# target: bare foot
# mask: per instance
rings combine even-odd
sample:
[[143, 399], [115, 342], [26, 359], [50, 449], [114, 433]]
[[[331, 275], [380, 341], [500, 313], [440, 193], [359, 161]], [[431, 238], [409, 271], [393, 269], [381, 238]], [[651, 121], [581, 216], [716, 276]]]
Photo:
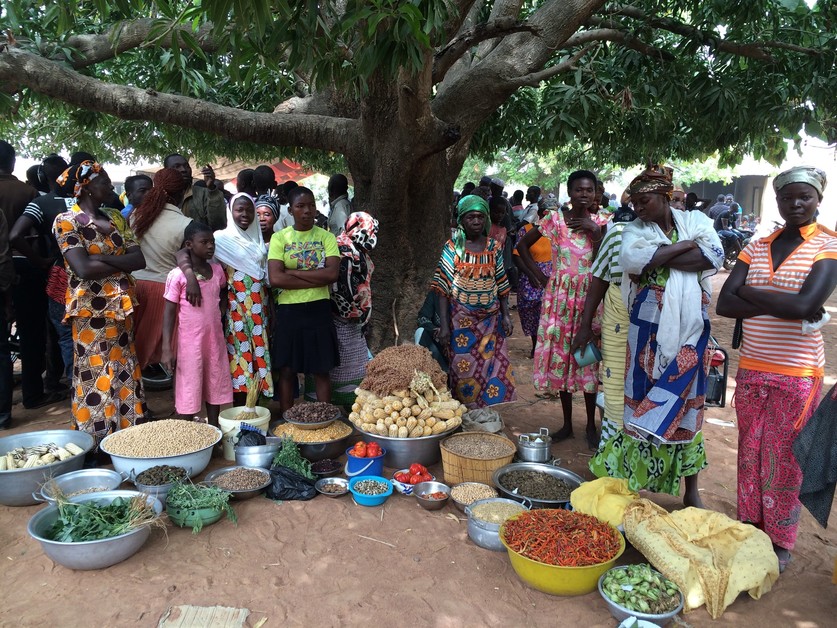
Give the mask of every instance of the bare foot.
[[702, 501], [697, 491], [691, 491], [687, 490], [684, 495], [684, 499], [683, 500], [684, 506], [689, 507], [704, 508]]
[[773, 548], [779, 562], [779, 569], [780, 573], [783, 573], [785, 569], [792, 559], [792, 556], [789, 550], [781, 547], [774, 544]]
[[560, 429], [551, 435], [552, 442], [559, 442], [573, 437], [573, 433], [572, 426], [566, 424]]
[[600, 437], [599, 433], [594, 426], [586, 428], [586, 435], [588, 447], [591, 450], [597, 450], [599, 445]]

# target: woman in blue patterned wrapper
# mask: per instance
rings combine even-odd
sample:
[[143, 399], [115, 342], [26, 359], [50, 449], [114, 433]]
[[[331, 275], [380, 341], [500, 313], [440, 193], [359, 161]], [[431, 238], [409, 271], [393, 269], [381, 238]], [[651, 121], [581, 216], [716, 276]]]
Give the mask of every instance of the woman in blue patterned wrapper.
[[516, 396], [514, 378], [504, 339], [512, 334], [513, 326], [509, 315], [508, 298], [510, 288], [503, 261], [503, 251], [498, 242], [488, 236], [490, 221], [488, 203], [479, 196], [470, 195], [461, 199], [457, 207], [457, 226], [452, 239], [445, 244], [431, 286], [438, 293], [441, 325], [436, 335], [440, 346], [448, 347], [450, 360], [449, 381], [453, 396], [470, 408], [484, 407], [514, 400]]

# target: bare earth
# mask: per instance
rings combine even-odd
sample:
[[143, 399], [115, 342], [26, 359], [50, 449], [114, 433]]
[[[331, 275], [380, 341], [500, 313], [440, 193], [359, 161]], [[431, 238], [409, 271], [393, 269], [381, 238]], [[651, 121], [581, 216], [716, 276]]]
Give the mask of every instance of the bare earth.
[[[27, 521], [41, 507], [0, 508], [0, 543], [4, 577], [0, 592], [0, 625], [41, 626], [155, 626], [168, 608], [179, 605], [224, 606], [250, 609], [248, 627], [266, 619], [266, 625], [459, 625], [616, 626], [597, 592], [574, 598], [553, 597], [526, 587], [514, 573], [505, 554], [482, 550], [469, 541], [462, 514], [451, 506], [437, 512], [425, 512], [411, 499], [396, 494], [381, 508], [358, 507], [348, 498], [276, 503], [263, 498], [237, 503], [238, 527], [224, 520], [198, 533], [169, 526], [167, 536], [158, 529], [137, 556], [104, 571], [75, 572], [53, 564], [26, 532]], [[837, 506], [832, 508], [832, 529], [822, 530], [805, 510], [794, 560], [771, 592], [757, 602], [744, 595], [727, 610], [719, 624], [741, 626], [833, 626], [837, 603], [837, 588], [831, 582], [837, 549]], [[705, 422], [705, 431], [710, 467], [700, 475], [705, 506], [735, 517], [736, 429]], [[512, 360], [517, 367], [519, 401], [500, 410], [509, 432], [535, 431], [542, 426], [556, 427], [560, 411], [557, 403], [536, 398], [532, 388], [528, 341], [517, 333], [511, 342]], [[39, 411], [26, 411], [18, 404], [14, 409], [15, 428], [5, 434], [69, 426], [69, 403]], [[567, 467], [591, 479], [583, 433], [583, 411], [579, 394], [575, 416], [576, 438], [553, 447]], [[834, 384], [837, 371], [837, 324], [833, 320], [825, 330], [828, 371], [826, 390]], [[728, 348], [733, 322], [713, 319], [713, 335]], [[158, 393], [150, 398], [155, 412], [163, 415], [172, 408], [171, 393]], [[702, 607], [681, 618], [695, 627], [714, 624]], [[735, 422], [735, 411], [728, 407], [707, 410], [707, 417]], [[681, 507], [678, 498], [653, 497], [668, 509]], [[732, 351], [728, 399], [732, 396], [737, 357]], [[643, 558], [630, 547], [620, 562], [636, 562]], [[828, 302], [832, 316], [837, 315], [837, 295]], [[209, 470], [225, 465], [222, 459], [213, 459]], [[716, 277], [716, 291], [727, 273]], [[430, 471], [442, 476], [441, 464]]]

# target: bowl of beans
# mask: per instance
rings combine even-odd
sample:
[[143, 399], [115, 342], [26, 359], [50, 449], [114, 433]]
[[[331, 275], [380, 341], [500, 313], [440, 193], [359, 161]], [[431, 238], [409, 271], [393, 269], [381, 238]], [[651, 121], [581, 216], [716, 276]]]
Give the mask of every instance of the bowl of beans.
[[475, 482], [463, 482], [453, 486], [451, 490], [451, 499], [456, 507], [460, 510], [464, 512], [466, 507], [479, 500], [493, 498], [498, 496], [498, 492], [492, 487], [486, 484]]
[[232, 500], [242, 500], [254, 497], [262, 492], [271, 482], [270, 472], [262, 468], [256, 467], [232, 466], [215, 470], [207, 474], [204, 479], [205, 483], [229, 492]]
[[351, 479], [348, 484], [349, 491], [351, 492], [354, 500], [358, 505], [372, 507], [381, 505], [393, 494], [393, 485], [388, 479], [378, 476], [360, 476]]
[[109, 435], [100, 442], [100, 449], [110, 456], [115, 470], [129, 477], [135, 476], [154, 466], [165, 465], [186, 468], [190, 478], [204, 471], [208, 465], [211, 458], [213, 449], [222, 439], [221, 429], [206, 424], [185, 420], [169, 419], [145, 423], [125, 428]]
[[320, 478], [324, 478], [336, 476], [343, 470], [344, 466], [336, 460], [327, 458], [312, 463], [311, 470], [314, 474]]
[[315, 484], [315, 489], [320, 493], [329, 497], [340, 497], [347, 494], [349, 492], [348, 485], [348, 480], [342, 478], [328, 477], [319, 479]]
[[309, 403], [302, 403], [294, 406], [287, 410], [284, 415], [285, 421], [292, 424], [298, 428], [304, 430], [315, 430], [325, 428], [341, 417], [341, 413], [340, 409], [330, 403], [320, 402], [313, 402]]
[[415, 485], [413, 492], [417, 502], [424, 510], [439, 510], [443, 508], [450, 498], [450, 487], [440, 482], [430, 481], [426, 481]]

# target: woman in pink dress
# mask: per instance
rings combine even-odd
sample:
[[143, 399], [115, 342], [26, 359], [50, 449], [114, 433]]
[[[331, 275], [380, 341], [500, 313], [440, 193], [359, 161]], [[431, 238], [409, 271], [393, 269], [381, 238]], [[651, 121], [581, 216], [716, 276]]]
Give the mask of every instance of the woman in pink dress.
[[[517, 248], [521, 259], [544, 289], [541, 314], [534, 357], [533, 377], [536, 390], [546, 394], [559, 394], [563, 412], [563, 426], [551, 436], [555, 442], [572, 437], [572, 393], [582, 390], [588, 418], [586, 432], [589, 447], [595, 449], [599, 441], [595, 423], [596, 397], [598, 382], [598, 364], [580, 368], [570, 352], [572, 340], [579, 328], [590, 280], [590, 270], [603, 234], [606, 220], [589, 212], [596, 209], [596, 176], [591, 172], [583, 170], [574, 172], [569, 176], [567, 185], [572, 208], [549, 212], [523, 238]], [[529, 248], [542, 237], [547, 238], [551, 243], [553, 255], [553, 275], [548, 279], [532, 258]]]
[[208, 423], [217, 427], [221, 405], [233, 402], [232, 383], [221, 316], [227, 302], [226, 295], [227, 279], [221, 264], [209, 261], [215, 253], [214, 237], [211, 228], [193, 221], [186, 229], [184, 235], [186, 249], [191, 259], [191, 266], [201, 289], [201, 301], [199, 306], [190, 305], [186, 295], [186, 278], [181, 268], [175, 268], [168, 274], [164, 295], [166, 302], [163, 319], [163, 336], [162, 363], [171, 371], [173, 361], [172, 342], [175, 320], [178, 320], [177, 359], [175, 377], [175, 407], [178, 414], [189, 418], [198, 413], [205, 401]]

